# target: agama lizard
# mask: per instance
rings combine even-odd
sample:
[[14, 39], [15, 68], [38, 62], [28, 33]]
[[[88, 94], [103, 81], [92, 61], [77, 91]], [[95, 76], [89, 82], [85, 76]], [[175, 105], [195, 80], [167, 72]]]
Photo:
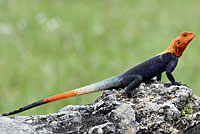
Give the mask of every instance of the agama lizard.
[[31, 108], [44, 104], [58, 100], [75, 96], [86, 94], [103, 90], [107, 89], [118, 88], [125, 88], [125, 92], [126, 92], [129, 98], [133, 97], [132, 96], [132, 91], [140, 85], [140, 83], [150, 81], [153, 77], [157, 77], [157, 80], [160, 81], [161, 79], [161, 75], [164, 71], [165, 72], [170, 82], [175, 85], [180, 85], [180, 83], [176, 81], [175, 80], [172, 74], [172, 73], [176, 66], [178, 62], [178, 57], [179, 59], [182, 55], [187, 46], [190, 42], [195, 36], [195, 34], [191, 32], [183, 32], [176, 38], [172, 41], [168, 48], [163, 52], [137, 65], [124, 73], [110, 78], [96, 83], [66, 92], [46, 98], [16, 110], [7, 113], [1, 114], [4, 116], [12, 115], [18, 113], [22, 112]]

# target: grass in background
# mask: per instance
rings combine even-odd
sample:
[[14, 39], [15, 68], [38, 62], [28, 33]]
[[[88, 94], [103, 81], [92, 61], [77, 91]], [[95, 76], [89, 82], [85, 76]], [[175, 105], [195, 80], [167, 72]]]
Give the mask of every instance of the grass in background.
[[[130, 0], [126, 1], [89, 0], [83, 1], [79, 0], [57, 1], [56, 0], [42, 1], [37, 0], [29, 1], [24, 0], [18, 1], [10, 1], [0, 0], [0, 92], [1, 96], [0, 103], [0, 113], [7, 112], [47, 97], [53, 95], [96, 82], [121, 73], [142, 61], [165, 50], [173, 39], [179, 35], [182, 31], [191, 31], [195, 33], [196, 37], [191, 43], [179, 61], [179, 64], [174, 72], [176, 80], [189, 85], [195, 94], [199, 95], [200, 65], [199, 61], [200, 53], [199, 36], [200, 26], [199, 1], [188, 2], [187, 0], [179, 1], [160, 1], [156, 0], [148, 1], [143, 0], [139, 1], [134, 1]], [[90, 103], [98, 97], [101, 93], [94, 93], [92, 94], [66, 99], [45, 105], [23, 113], [20, 115], [44, 114], [56, 112], [63, 107], [70, 104], [85, 104]], [[164, 73], [164, 81], [168, 81]]]

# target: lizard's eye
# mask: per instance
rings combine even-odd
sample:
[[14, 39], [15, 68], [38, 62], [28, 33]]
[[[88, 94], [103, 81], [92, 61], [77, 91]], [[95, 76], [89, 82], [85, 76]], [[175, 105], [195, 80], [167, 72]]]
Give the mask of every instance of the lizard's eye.
[[184, 38], [185, 37], [188, 35], [184, 34]]
[[180, 41], [180, 40], [178, 40], [178, 44], [182, 43]]

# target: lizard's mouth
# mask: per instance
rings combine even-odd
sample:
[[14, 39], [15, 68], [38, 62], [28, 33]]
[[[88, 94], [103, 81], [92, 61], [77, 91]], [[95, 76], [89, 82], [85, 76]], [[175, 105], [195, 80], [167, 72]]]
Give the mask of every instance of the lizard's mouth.
[[192, 34], [191, 38], [188, 40], [189, 42], [193, 39], [195, 38], [195, 34]]
[[187, 45], [192, 41], [190, 40], [193, 40], [195, 36], [196, 35], [191, 36], [191, 38], [185, 41], [183, 48], [185, 47], [186, 49]]
[[196, 36], [193, 37], [188, 40], [188, 44], [191, 40], [194, 40], [192, 39]]
[[192, 35], [190, 35], [190, 38], [185, 40], [183, 44], [184, 45], [180, 47], [184, 48], [187, 47], [187, 46], [191, 41], [192, 40], [195, 38], [195, 34], [192, 33]]

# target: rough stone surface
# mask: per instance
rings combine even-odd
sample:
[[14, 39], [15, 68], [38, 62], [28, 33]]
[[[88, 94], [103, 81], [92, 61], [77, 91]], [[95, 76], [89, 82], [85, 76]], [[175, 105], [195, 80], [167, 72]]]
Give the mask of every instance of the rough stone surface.
[[[192, 94], [192, 90], [185, 85], [179, 86], [172, 86], [171, 84], [167, 83], [153, 81], [148, 84], [142, 83], [138, 88], [134, 90], [134, 96], [130, 99], [125, 95], [124, 89], [112, 90], [106, 90], [94, 103], [81, 106], [68, 105], [56, 113], [47, 115], [24, 116], [4, 117], [0, 117], [0, 133], [5, 134], [9, 133], [32, 134], [38, 133], [43, 134], [57, 134], [55, 133], [64, 134], [115, 134], [183, 134], [181, 133], [190, 134], [200, 134], [200, 98]], [[187, 109], [191, 109], [191, 112], [187, 113]], [[189, 108], [185, 107], [189, 104]]]

